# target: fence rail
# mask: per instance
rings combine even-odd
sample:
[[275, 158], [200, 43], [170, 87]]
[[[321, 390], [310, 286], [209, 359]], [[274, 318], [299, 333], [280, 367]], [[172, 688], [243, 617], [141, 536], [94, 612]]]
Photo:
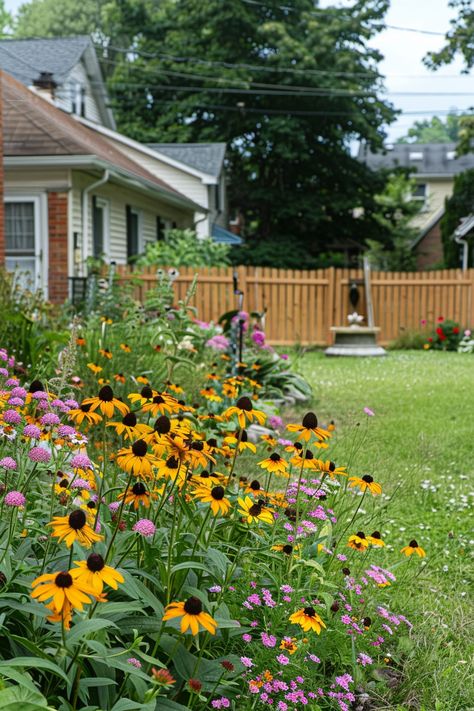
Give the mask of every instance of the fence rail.
[[[275, 345], [291, 345], [297, 343], [308, 345], [328, 345], [331, 341], [330, 326], [347, 325], [347, 315], [352, 309], [349, 300], [349, 287], [355, 280], [360, 290], [359, 312], [365, 315], [366, 311], [362, 269], [287, 270], [259, 267], [240, 267], [236, 268], [239, 286], [244, 293], [244, 310], [265, 312], [265, 327], [268, 341]], [[372, 272], [371, 279], [375, 324], [381, 328], [380, 343], [387, 344], [405, 331], [418, 328], [422, 319], [433, 322], [441, 315], [459, 322], [463, 326], [474, 326], [474, 268], [467, 271], [452, 269], [427, 272]], [[192, 302], [202, 320], [217, 320], [221, 314], [237, 307], [237, 298], [233, 291], [233, 268], [180, 268], [180, 274], [175, 283], [176, 300], [183, 299], [196, 273], [198, 274], [198, 288]], [[148, 268], [140, 276], [139, 282], [135, 284], [137, 276], [129, 267], [121, 266], [116, 269], [120, 281], [133, 283], [134, 297], [142, 301], [145, 294], [156, 282], [156, 269]]]

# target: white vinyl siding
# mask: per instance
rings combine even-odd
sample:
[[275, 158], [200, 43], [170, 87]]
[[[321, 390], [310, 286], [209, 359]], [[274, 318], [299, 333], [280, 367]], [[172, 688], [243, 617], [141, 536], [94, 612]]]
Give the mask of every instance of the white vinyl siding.
[[104, 123], [104, 119], [101, 115], [100, 109], [94, 96], [96, 90], [90, 81], [84, 63], [78, 62], [58, 89], [56, 95], [56, 103], [60, 107], [71, 113], [76, 94], [76, 88], [78, 84], [83, 88], [84, 106], [84, 110], [82, 114], [85, 118], [98, 123]]

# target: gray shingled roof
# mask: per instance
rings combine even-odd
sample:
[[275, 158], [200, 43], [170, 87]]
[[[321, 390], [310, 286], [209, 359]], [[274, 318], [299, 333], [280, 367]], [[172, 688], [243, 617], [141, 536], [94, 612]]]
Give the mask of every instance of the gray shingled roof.
[[189, 166], [199, 171], [210, 175], [217, 178], [220, 174], [222, 167], [226, 150], [226, 143], [149, 143], [148, 147], [172, 159]]
[[91, 44], [91, 38], [87, 35], [62, 38], [23, 39], [0, 39], [0, 68], [28, 87], [36, 79], [42, 71], [51, 72], [55, 81], [60, 84], [64, 81], [69, 73], [79, 61], [87, 47]]
[[373, 153], [362, 145], [359, 151], [359, 160], [366, 163], [372, 170], [400, 167], [411, 168], [416, 175], [427, 176], [437, 176], [450, 177], [458, 174], [466, 170], [474, 168], [474, 154], [469, 154], [455, 159], [456, 143], [428, 143], [426, 144], [395, 144], [386, 147], [385, 152]]

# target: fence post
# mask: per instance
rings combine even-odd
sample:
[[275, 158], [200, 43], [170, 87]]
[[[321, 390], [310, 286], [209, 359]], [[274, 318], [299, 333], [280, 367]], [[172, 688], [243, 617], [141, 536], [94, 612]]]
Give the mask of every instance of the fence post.
[[327, 309], [325, 309], [326, 323], [325, 333], [326, 345], [332, 345], [332, 341], [330, 327], [336, 325], [334, 322], [335, 316], [335, 296], [336, 282], [335, 277], [336, 273], [334, 267], [327, 268], [328, 288]]
[[247, 291], [247, 267], [241, 265], [237, 267], [238, 285], [239, 290], [242, 291], [244, 296], [243, 305], [244, 310], [247, 310], [248, 302], [249, 301]]
[[[469, 320], [467, 325], [469, 329], [473, 323], [474, 325], [474, 268], [470, 268], [472, 269], [468, 269], [467, 274], [469, 274], [471, 283], [469, 301], [469, 307], [468, 316]], [[463, 273], [466, 274], [466, 272]]]

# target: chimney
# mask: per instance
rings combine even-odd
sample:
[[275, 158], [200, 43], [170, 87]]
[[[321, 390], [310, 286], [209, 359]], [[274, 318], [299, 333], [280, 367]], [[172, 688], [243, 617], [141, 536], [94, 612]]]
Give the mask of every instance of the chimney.
[[53, 72], [41, 71], [38, 78], [33, 81], [33, 86], [37, 92], [37, 93], [46, 98], [53, 100], [55, 96], [55, 90], [58, 86], [56, 82], [53, 80]]
[[0, 265], [5, 265], [5, 247], [4, 224], [4, 173], [3, 150], [3, 73], [0, 69]]

